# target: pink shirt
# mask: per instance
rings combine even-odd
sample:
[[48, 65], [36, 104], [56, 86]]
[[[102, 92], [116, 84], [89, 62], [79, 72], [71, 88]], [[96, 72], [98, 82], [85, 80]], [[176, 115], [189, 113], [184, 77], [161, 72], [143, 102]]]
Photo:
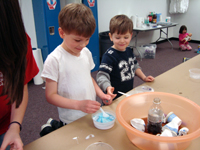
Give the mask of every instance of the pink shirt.
[[188, 44], [188, 42], [184, 43], [185, 41], [186, 40], [182, 40], [188, 35], [190, 34], [186, 33], [184, 34], [179, 34], [179, 46], [183, 44]]

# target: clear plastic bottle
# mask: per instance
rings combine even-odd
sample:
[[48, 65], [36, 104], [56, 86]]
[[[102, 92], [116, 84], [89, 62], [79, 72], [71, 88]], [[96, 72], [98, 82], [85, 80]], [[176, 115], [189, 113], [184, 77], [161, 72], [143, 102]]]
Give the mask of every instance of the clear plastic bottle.
[[148, 112], [148, 118], [147, 129], [148, 133], [154, 134], [155, 135], [159, 133], [161, 133], [162, 129], [163, 114], [164, 116], [163, 110], [160, 104], [161, 104], [161, 100], [159, 98], [155, 98], [153, 101], [153, 105], [150, 108]]

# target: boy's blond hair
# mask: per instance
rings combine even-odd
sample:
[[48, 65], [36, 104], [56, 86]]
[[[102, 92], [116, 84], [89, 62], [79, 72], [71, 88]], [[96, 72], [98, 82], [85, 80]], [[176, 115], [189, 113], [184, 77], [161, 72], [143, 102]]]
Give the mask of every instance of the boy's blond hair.
[[113, 17], [110, 21], [110, 27], [109, 25], [110, 33], [112, 34], [116, 32], [118, 33], [116, 34], [126, 34], [128, 32], [132, 34], [133, 30], [133, 23], [131, 19], [130, 19], [125, 15], [117, 15]]
[[58, 19], [59, 23], [59, 25], [62, 29], [65, 32], [69, 34], [72, 33], [82, 36], [87, 37], [91, 37], [95, 30], [96, 24], [95, 19], [92, 12], [90, 8], [89, 8], [83, 4], [75, 3], [71, 3], [67, 5], [60, 11]]

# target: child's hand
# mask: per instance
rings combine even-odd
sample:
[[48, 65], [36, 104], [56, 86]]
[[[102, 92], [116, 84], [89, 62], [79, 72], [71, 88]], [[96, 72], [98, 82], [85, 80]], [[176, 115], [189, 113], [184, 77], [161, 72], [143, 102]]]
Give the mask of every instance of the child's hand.
[[112, 99], [110, 95], [106, 94], [104, 94], [104, 96], [102, 98], [103, 103], [107, 105], [110, 105], [112, 103]]
[[107, 90], [107, 94], [105, 94], [105, 98], [102, 98], [104, 104], [109, 105], [111, 104], [113, 99], [115, 98], [117, 94], [113, 94], [114, 90], [114, 87], [109, 86], [109, 88], [108, 86], [106, 92]]
[[192, 35], [192, 33], [187, 34], [189, 35], [190, 38]]
[[154, 77], [150, 76], [148, 76], [143, 79], [145, 82], [150, 82], [154, 81]]
[[86, 113], [94, 113], [98, 110], [100, 109], [101, 104], [99, 102], [90, 100], [81, 100], [81, 102], [80, 100], [78, 104], [79, 106], [79, 110], [80, 110]]
[[117, 94], [113, 94], [114, 90], [114, 87], [108, 86], [110, 87], [107, 87], [106, 91], [107, 89], [107, 94], [110, 95], [112, 100], [117, 96]]

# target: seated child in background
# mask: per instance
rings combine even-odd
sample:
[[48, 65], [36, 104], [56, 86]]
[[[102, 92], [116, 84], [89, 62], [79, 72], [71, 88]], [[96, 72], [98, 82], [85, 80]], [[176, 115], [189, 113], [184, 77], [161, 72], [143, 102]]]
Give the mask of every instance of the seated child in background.
[[131, 19], [130, 19], [125, 15], [118, 15], [113, 17], [110, 21], [110, 31], [109, 36], [111, 41], [113, 41], [114, 45], [107, 50], [104, 54], [97, 74], [97, 82], [101, 89], [108, 94], [111, 95], [112, 99], [114, 99], [120, 96], [121, 95], [117, 92], [120, 91], [125, 93], [133, 89], [133, 85], [135, 74], [141, 79], [146, 82], [149, 82], [154, 81], [154, 77], [150, 76], [146, 77], [144, 73], [143, 73], [133, 53], [132, 49], [128, 46], [132, 38], [133, 30], [133, 24]]
[[187, 33], [187, 27], [184, 25], [183, 24], [180, 28], [179, 33], [179, 46], [182, 51], [186, 50], [190, 50], [193, 48], [189, 45], [188, 41], [192, 40], [191, 39], [192, 33]]
[[[71, 3], [67, 5], [60, 11], [58, 19], [59, 21], [59, 34], [63, 41], [53, 52], [49, 54], [44, 64], [44, 68], [41, 77], [46, 80], [46, 98], [48, 102], [58, 107], [59, 118], [61, 122], [61, 126], [68, 124], [84, 116], [88, 113], [94, 113], [100, 108], [101, 104], [96, 101], [96, 94], [103, 100], [107, 101], [111, 101], [111, 96], [103, 92], [99, 87], [91, 75], [91, 71], [95, 66], [93, 61], [92, 54], [86, 46], [89, 42], [90, 38], [94, 32], [96, 24], [93, 14], [90, 8], [89, 8], [83, 4]], [[45, 133], [40, 133], [41, 136], [45, 135]]]

